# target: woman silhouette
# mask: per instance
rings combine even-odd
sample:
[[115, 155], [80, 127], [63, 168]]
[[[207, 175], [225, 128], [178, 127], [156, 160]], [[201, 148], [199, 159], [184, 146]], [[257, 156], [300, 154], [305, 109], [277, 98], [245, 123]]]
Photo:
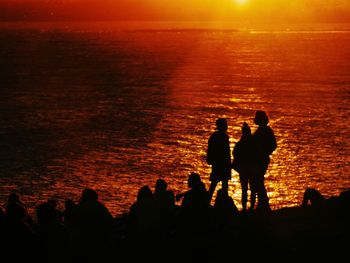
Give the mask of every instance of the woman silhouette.
[[246, 212], [248, 197], [247, 193], [248, 191], [248, 184], [249, 186], [251, 195], [250, 196], [250, 209], [254, 210], [255, 203], [256, 199], [256, 192], [253, 177], [255, 176], [257, 163], [256, 158], [256, 150], [250, 128], [248, 124], [244, 121], [242, 128], [242, 134], [240, 140], [236, 143], [232, 152], [233, 156], [232, 168], [238, 172], [242, 191], [241, 201], [242, 203], [242, 210]]

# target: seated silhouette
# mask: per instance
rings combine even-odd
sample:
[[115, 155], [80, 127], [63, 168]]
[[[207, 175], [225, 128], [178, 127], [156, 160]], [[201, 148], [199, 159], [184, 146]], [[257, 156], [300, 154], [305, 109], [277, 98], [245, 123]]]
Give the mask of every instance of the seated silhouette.
[[158, 256], [156, 251], [162, 244], [164, 232], [164, 225], [161, 217], [159, 208], [156, 203], [152, 191], [148, 185], [145, 185], [139, 189], [136, 200], [130, 208], [129, 227], [129, 234], [131, 245], [129, 253], [131, 262], [154, 262]]
[[39, 244], [40, 252], [40, 260], [43, 262], [61, 262], [71, 257], [72, 250], [69, 230], [60, 220], [59, 215], [55, 207], [49, 202], [40, 203], [36, 208], [37, 221], [39, 226], [36, 231]]
[[83, 190], [79, 203], [73, 208], [72, 213], [73, 246], [74, 258], [82, 260], [102, 260], [106, 255], [104, 252], [108, 246], [108, 243], [110, 239], [110, 231], [114, 221], [113, 217], [103, 203], [100, 202], [97, 192], [89, 187]]
[[68, 198], [65, 202], [64, 204], [63, 219], [63, 223], [67, 226], [71, 226], [72, 222], [72, 212], [76, 204], [75, 203], [72, 199]]
[[188, 181], [187, 182], [189, 188], [191, 188], [187, 191], [176, 196], [176, 200], [178, 201], [182, 199], [181, 206], [184, 209], [188, 212], [193, 213], [199, 212], [204, 210], [208, 208], [209, 204], [209, 195], [204, 183], [202, 182], [199, 174], [197, 173], [191, 173], [188, 177]]
[[315, 209], [319, 212], [328, 217], [333, 216], [340, 216], [349, 215], [350, 211], [350, 190], [343, 191], [337, 196], [332, 196], [328, 198], [324, 197], [317, 189], [313, 188], [307, 188], [304, 193], [302, 202], [301, 207], [311, 207]]
[[239, 215], [239, 211], [235, 204], [233, 200], [229, 195], [224, 189], [220, 189], [217, 191], [217, 195], [215, 200], [214, 207], [215, 213], [219, 215], [221, 219], [229, 220], [234, 218], [234, 217]]
[[35, 259], [36, 253], [37, 245], [35, 232], [32, 226], [28, 222], [28, 216], [27, 211], [23, 202], [19, 200], [19, 196], [16, 194], [10, 194], [8, 200], [4, 213], [3, 218], [3, 223], [0, 230], [1, 234], [3, 257], [7, 259], [10, 262], [17, 262], [31, 260]]
[[175, 203], [175, 196], [173, 191], [167, 189], [168, 184], [167, 183], [164, 179], [158, 179], [156, 182], [154, 191], [153, 196], [160, 218], [161, 222], [160, 222], [164, 232], [165, 232], [169, 233], [172, 229], [174, 227], [175, 221], [174, 223], [174, 218], [178, 208]]
[[159, 227], [161, 222], [160, 219], [160, 214], [157, 206], [152, 192], [149, 186], [145, 185], [140, 188], [137, 194], [137, 198], [130, 208], [131, 230], [137, 239], [146, 239], [155, 235], [159, 232]]
[[175, 208], [175, 199], [174, 192], [170, 190], [167, 189], [168, 184], [167, 183], [164, 179], [158, 179], [155, 185], [155, 189], [153, 194], [154, 200], [157, 206], [162, 212], [167, 213], [172, 213]]
[[212, 207], [209, 202], [209, 195], [207, 190], [198, 173], [191, 173], [188, 177], [187, 185], [190, 189], [183, 193], [176, 195], [177, 201], [181, 201], [179, 212], [177, 214], [177, 232], [191, 237], [199, 235], [203, 235], [208, 236], [208, 233], [211, 233], [214, 226], [214, 222], [212, 210]]

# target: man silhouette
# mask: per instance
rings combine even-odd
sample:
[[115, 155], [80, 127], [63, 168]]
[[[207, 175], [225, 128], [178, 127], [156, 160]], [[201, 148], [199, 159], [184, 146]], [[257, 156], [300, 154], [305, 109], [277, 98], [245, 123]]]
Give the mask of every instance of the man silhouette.
[[220, 118], [216, 120], [216, 126], [217, 130], [211, 135], [208, 141], [207, 156], [207, 162], [212, 168], [209, 180], [212, 182], [209, 188], [209, 202], [210, 202], [217, 185], [221, 180], [222, 186], [223, 191], [228, 192], [228, 182], [231, 178], [231, 159], [230, 150], [229, 137], [227, 133], [228, 126], [226, 118]]
[[277, 142], [273, 130], [268, 126], [269, 120], [267, 115], [264, 111], [256, 111], [254, 122], [258, 127], [252, 136], [255, 144], [257, 148], [256, 150], [257, 158], [257, 167], [256, 176], [253, 177], [255, 181], [254, 184], [256, 186], [256, 190], [258, 198], [258, 204], [257, 209], [261, 211], [270, 211], [268, 195], [264, 183], [264, 179], [268, 166], [270, 162], [270, 155], [274, 152], [277, 147]]

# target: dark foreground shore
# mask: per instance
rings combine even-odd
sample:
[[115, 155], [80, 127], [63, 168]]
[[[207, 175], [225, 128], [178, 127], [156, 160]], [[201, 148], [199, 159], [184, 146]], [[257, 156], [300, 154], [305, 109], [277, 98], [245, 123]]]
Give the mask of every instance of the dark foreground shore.
[[[350, 227], [350, 214], [335, 214], [335, 211], [322, 211], [309, 205], [308, 207], [291, 207], [274, 210], [267, 214], [248, 214], [240, 213], [229, 220], [216, 220], [212, 218], [196, 218], [190, 223], [181, 223], [174, 229], [165, 235], [148, 233], [144, 237], [126, 236], [120, 236], [111, 252], [111, 261], [122, 262], [232, 262], [240, 260], [251, 262], [298, 262], [306, 260], [312, 262], [323, 261], [336, 262], [349, 259], [350, 253], [349, 249]], [[119, 226], [123, 225], [121, 220]]]
[[183, 228], [164, 239], [154, 240], [150, 237], [143, 240], [136, 246], [131, 241], [131, 246], [126, 249], [131, 254], [125, 255], [126, 259], [137, 262], [155, 262], [232, 262], [240, 260], [251, 262], [297, 262], [306, 260], [312, 262], [327, 260], [331, 262], [349, 259], [350, 214], [335, 214], [331, 211], [320, 211], [310, 206], [308, 207], [290, 207], [272, 211], [268, 214], [240, 214], [231, 221], [223, 221], [212, 224], [214, 222], [197, 222], [192, 225], [182, 226]]
[[[99, 199], [98, 193], [90, 188], [84, 189], [78, 204], [69, 199], [65, 203], [65, 211], [60, 211], [55, 200], [50, 199], [36, 206], [36, 220], [32, 219], [28, 213], [25, 205], [18, 194], [10, 193], [6, 206], [0, 212], [0, 224], [1, 256], [8, 262], [94, 262], [98, 263], [111, 262], [210, 262], [233, 261], [237, 259], [243, 259], [250, 262], [293, 261], [305, 260], [314, 261], [328, 260], [332, 262], [348, 258], [348, 251], [350, 232], [350, 191], [345, 191], [331, 198], [325, 198], [315, 189], [308, 188], [305, 192], [303, 200], [300, 206], [271, 210], [263, 206], [252, 207], [248, 210], [239, 211], [228, 193], [220, 189], [217, 194], [214, 205], [209, 204], [206, 188], [200, 183], [192, 185], [191, 189], [175, 197], [172, 191], [168, 191], [164, 181], [158, 179], [154, 193], [147, 185], [142, 187], [128, 213], [114, 217]], [[181, 200], [180, 206], [174, 203]]]
[[350, 216], [349, 210], [342, 210], [331, 208], [321, 208], [308, 205], [306, 206], [283, 208], [265, 213], [248, 213], [238, 212], [229, 216], [211, 211], [204, 214], [200, 213], [182, 216], [168, 217], [165, 225], [154, 222], [145, 222], [141, 231], [136, 230], [135, 222], [130, 214], [125, 214], [104, 225], [99, 225], [98, 219], [83, 221], [78, 225], [69, 223], [56, 223], [45, 221], [33, 225], [34, 235], [29, 235], [23, 227], [2, 223], [1, 232], [2, 248], [1, 254], [5, 262], [21, 262], [30, 260], [30, 262], [203, 262], [233, 262], [237, 260], [242, 260], [250, 262], [291, 262], [307, 260], [313, 262], [327, 260], [334, 262], [349, 258]]

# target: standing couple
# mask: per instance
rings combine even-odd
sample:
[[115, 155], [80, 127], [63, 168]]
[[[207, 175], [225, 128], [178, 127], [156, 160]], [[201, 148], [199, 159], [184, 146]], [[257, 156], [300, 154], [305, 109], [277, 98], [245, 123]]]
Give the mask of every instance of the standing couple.
[[228, 182], [231, 178], [231, 168], [239, 173], [242, 190], [242, 208], [245, 212], [247, 208], [247, 200], [248, 184], [251, 192], [250, 205], [250, 210], [254, 210], [257, 196], [258, 200], [257, 209], [260, 211], [269, 211], [270, 209], [268, 197], [264, 182], [265, 175], [270, 161], [270, 156], [277, 147], [277, 142], [273, 130], [268, 126], [269, 120], [267, 114], [263, 111], [256, 111], [254, 122], [258, 127], [252, 135], [249, 125], [245, 122], [242, 127], [242, 135], [240, 139], [236, 144], [232, 152], [233, 160], [231, 164], [231, 155], [229, 137], [227, 133], [228, 125], [226, 119], [220, 118], [216, 120], [216, 126], [217, 130], [210, 137], [208, 141], [207, 156], [207, 163], [211, 165], [212, 169], [209, 179], [211, 183], [209, 190], [210, 201], [218, 183], [222, 181], [222, 189], [228, 193]]

